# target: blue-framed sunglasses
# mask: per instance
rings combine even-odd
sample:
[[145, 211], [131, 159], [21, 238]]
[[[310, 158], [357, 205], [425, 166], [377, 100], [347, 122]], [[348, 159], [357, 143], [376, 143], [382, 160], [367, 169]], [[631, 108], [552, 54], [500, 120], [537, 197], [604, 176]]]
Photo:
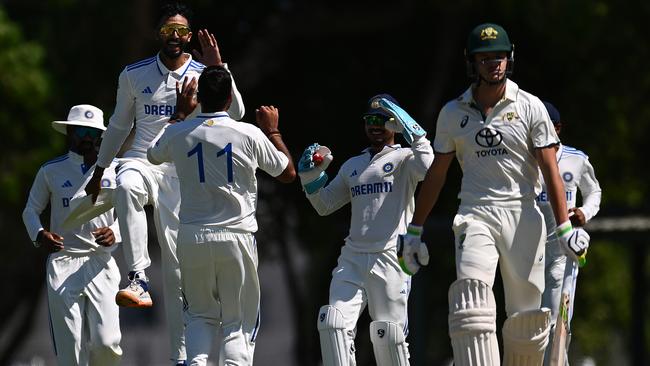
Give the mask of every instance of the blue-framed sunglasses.
[[75, 126], [74, 132], [77, 137], [82, 138], [83, 138], [88, 135], [89, 136], [93, 139], [100, 137], [102, 133], [102, 130], [95, 128], [83, 126]]

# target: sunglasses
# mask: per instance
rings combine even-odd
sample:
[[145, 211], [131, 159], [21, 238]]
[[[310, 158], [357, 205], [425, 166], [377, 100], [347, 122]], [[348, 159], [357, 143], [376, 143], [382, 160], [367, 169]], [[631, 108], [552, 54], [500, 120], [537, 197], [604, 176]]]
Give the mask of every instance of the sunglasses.
[[159, 33], [163, 36], [169, 36], [173, 34], [175, 32], [180, 36], [182, 37], [187, 36], [190, 32], [190, 28], [187, 26], [182, 24], [170, 23], [171, 24], [166, 24], [161, 27], [159, 31]]
[[366, 124], [366, 125], [373, 126], [379, 126], [383, 127], [384, 126], [387, 119], [386, 117], [378, 115], [364, 115], [363, 118]]
[[83, 138], [88, 135], [89, 136], [93, 139], [95, 139], [101, 136], [102, 132], [102, 130], [96, 128], [81, 126], [76, 126], [74, 130], [75, 135], [80, 138]]

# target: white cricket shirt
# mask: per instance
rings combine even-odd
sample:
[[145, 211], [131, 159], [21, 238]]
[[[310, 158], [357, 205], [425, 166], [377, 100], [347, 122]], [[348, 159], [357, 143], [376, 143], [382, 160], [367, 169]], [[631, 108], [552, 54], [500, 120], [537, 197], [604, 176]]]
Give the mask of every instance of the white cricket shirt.
[[512, 80], [507, 80], [505, 96], [493, 109], [489, 115], [483, 116], [473, 99], [471, 87], [458, 98], [447, 103], [443, 108], [438, 117], [434, 149], [438, 153], [449, 153], [454, 152], [463, 172], [461, 191], [458, 196], [461, 200], [461, 205], [479, 205], [518, 206], [522, 200], [534, 200], [541, 190], [538, 165], [535, 155], [535, 148], [546, 147], [560, 143], [544, 105], [538, 98], [522, 90]]
[[[126, 66], [119, 76], [116, 105], [114, 113], [111, 117], [101, 145], [97, 165], [103, 167], [107, 166], [116, 155], [130, 132], [135, 122], [135, 134], [131, 147], [125, 152], [124, 157], [138, 158], [146, 160], [146, 151], [150, 144], [167, 122], [176, 109], [176, 81], [182, 83], [186, 76], [190, 81], [193, 76], [198, 79], [205, 66], [197, 61], [192, 60], [191, 55], [187, 54], [188, 59], [178, 70], [168, 70], [157, 55]], [[240, 94], [237, 89], [233, 77], [232, 86], [232, 103], [228, 112], [234, 119], [241, 119], [244, 114], [244, 105]], [[174, 174], [172, 169], [165, 169], [167, 173]]]
[[358, 252], [378, 252], [396, 246], [397, 235], [405, 233], [414, 211], [414, 193], [419, 181], [423, 180], [434, 157], [429, 140], [423, 137], [413, 142], [412, 148], [403, 148], [399, 145], [387, 146], [381, 151], [373, 156], [368, 148], [363, 154], [350, 158], [343, 164], [338, 173], [328, 185], [307, 197], [318, 213], [323, 216], [328, 215], [351, 202], [351, 220], [349, 234], [345, 240], [347, 246]]
[[[70, 211], [70, 201], [75, 194], [86, 185], [92, 175], [95, 166], [85, 167], [82, 155], [69, 151], [67, 154], [54, 159], [41, 166], [34, 180], [26, 206], [23, 212], [23, 220], [28, 233], [32, 241], [36, 240], [38, 232], [44, 228], [40, 219], [40, 215], [49, 203], [51, 204], [50, 227], [48, 231], [61, 235], [64, 239], [64, 251], [72, 253], [89, 253], [94, 251], [111, 252], [118, 246], [104, 247], [97, 244], [91, 232], [100, 227], [110, 227], [113, 231], [117, 242], [121, 241], [118, 222], [114, 215], [113, 209], [72, 230], [62, 230], [62, 224]], [[116, 162], [112, 162], [106, 170], [101, 181], [101, 187], [115, 187], [115, 172]]]
[[[602, 191], [592, 166], [587, 155], [583, 152], [572, 147], [564, 145], [560, 145], [556, 153], [557, 161], [560, 175], [564, 184], [567, 206], [568, 209], [576, 207], [577, 192], [579, 188], [582, 199], [582, 205], [580, 209], [583, 213], [587, 222], [597, 214], [600, 204]], [[547, 223], [547, 231], [549, 234], [554, 232], [557, 226], [550, 203], [546, 186], [542, 178], [542, 190], [537, 199], [538, 203]]]
[[244, 122], [238, 122], [230, 118], [226, 112], [203, 113], [193, 119], [167, 126], [159, 139], [155, 140], [148, 152], [149, 161], [154, 164], [173, 161], [180, 181], [181, 199], [179, 218], [181, 224], [206, 225], [247, 232], [257, 232], [257, 224], [255, 216], [257, 200], [257, 181], [255, 173], [258, 167], [274, 177], [281, 174], [288, 165], [289, 159], [276, 148], [258, 127]]

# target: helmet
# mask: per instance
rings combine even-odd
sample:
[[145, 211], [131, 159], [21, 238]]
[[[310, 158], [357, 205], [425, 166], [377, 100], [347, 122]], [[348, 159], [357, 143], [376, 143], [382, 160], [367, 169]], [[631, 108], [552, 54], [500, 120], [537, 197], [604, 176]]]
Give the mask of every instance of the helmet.
[[476, 79], [478, 75], [474, 65], [473, 55], [477, 53], [490, 52], [509, 52], [506, 73], [506, 77], [512, 74], [514, 63], [514, 46], [510, 41], [507, 32], [499, 25], [492, 23], [485, 23], [477, 26], [472, 30], [468, 36], [465, 52], [467, 67], [467, 73], [470, 78]]
[[380, 108], [374, 108], [372, 107], [372, 103], [375, 99], [380, 98], [384, 98], [388, 100], [397, 105], [399, 105], [399, 104], [395, 98], [388, 94], [384, 93], [380, 94], [379, 94], [372, 97], [368, 100], [368, 108], [364, 115], [379, 115], [388, 118], [393, 117], [388, 113]]

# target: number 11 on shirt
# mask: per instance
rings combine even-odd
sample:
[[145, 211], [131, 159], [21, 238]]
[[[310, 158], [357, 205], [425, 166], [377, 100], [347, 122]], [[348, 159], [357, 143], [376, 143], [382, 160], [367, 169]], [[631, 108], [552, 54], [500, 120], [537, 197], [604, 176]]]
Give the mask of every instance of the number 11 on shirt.
[[[197, 156], [198, 171], [199, 175], [199, 180], [201, 183], [205, 182], [205, 177], [203, 155], [202, 143], [198, 143], [194, 148], [187, 153], [187, 156], [190, 157], [196, 154]], [[217, 152], [216, 156], [217, 158], [226, 155], [227, 175], [227, 179], [228, 183], [233, 182], [232, 152], [232, 144], [228, 143], [225, 148]]]

